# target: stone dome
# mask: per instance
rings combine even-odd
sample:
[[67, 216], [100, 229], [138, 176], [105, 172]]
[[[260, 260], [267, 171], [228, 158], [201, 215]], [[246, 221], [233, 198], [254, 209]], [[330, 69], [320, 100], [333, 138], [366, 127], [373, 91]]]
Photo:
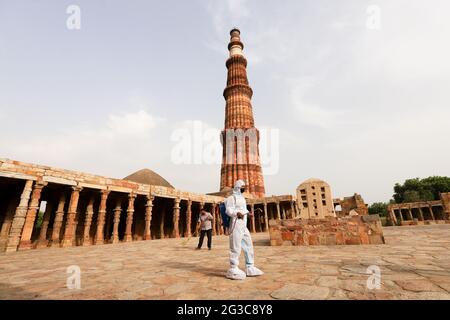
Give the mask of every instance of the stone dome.
[[298, 185], [297, 190], [304, 188], [308, 186], [314, 186], [314, 185], [318, 186], [327, 187], [329, 188], [330, 186], [326, 181], [319, 179], [315, 178], [311, 178], [304, 181], [300, 184]]
[[127, 180], [143, 184], [161, 186], [170, 188], [174, 188], [168, 181], [155, 172], [149, 169], [142, 169], [136, 172], [135, 172], [124, 178], [123, 179], [123, 180]]
[[325, 184], [328, 185], [328, 183], [323, 180], [315, 178], [312, 178], [308, 179], [302, 182], [301, 184], [317, 183]]

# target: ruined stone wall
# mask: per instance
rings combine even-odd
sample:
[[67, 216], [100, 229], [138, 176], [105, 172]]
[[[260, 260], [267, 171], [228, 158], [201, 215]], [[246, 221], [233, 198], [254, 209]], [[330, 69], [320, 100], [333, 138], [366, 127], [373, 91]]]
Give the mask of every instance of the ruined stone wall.
[[291, 245], [340, 245], [381, 244], [385, 244], [382, 228], [381, 221], [378, 215], [366, 215], [364, 216], [357, 216], [341, 218], [337, 218], [331, 217], [323, 219], [294, 219], [277, 221], [272, 219], [269, 223], [270, 242], [272, 246]]
[[355, 193], [354, 195], [349, 197], [345, 197], [342, 199], [334, 199], [333, 201], [335, 206], [340, 205], [341, 207], [341, 211], [336, 211], [336, 215], [339, 217], [344, 217], [356, 213], [359, 215], [368, 215], [368, 206], [364, 201], [361, 195]]
[[326, 217], [334, 217], [335, 213], [333, 205], [332, 194], [329, 184], [324, 181], [317, 179], [309, 179], [299, 185], [296, 190], [296, 194], [301, 217], [305, 219], [322, 219]]

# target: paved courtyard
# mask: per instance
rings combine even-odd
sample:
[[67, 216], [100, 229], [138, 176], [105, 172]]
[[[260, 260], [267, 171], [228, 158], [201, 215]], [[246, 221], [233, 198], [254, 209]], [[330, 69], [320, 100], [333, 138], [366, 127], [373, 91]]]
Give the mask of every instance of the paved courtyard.
[[[88, 247], [54, 248], [0, 254], [0, 299], [450, 299], [450, 225], [422, 226], [384, 228], [387, 245], [353, 246], [275, 247], [269, 246], [268, 234], [253, 235], [257, 265], [267, 273], [260, 278], [248, 278], [244, 281], [232, 281], [223, 277], [228, 265], [227, 236], [213, 238], [213, 250], [194, 251], [197, 239], [169, 239]], [[66, 285], [67, 277], [67, 266], [78, 265], [81, 270], [81, 289], [68, 289]], [[367, 289], [367, 267], [375, 264], [381, 268], [381, 289]]]

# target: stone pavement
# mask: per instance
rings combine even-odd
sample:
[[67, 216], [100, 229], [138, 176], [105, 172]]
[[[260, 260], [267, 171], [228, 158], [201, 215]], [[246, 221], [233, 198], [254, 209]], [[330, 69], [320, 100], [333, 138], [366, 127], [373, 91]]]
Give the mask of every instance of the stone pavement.
[[[261, 277], [247, 279], [243, 281], [232, 281], [223, 277], [228, 265], [227, 236], [213, 238], [213, 250], [194, 251], [197, 239], [193, 238], [185, 244], [186, 239], [168, 239], [86, 247], [52, 248], [0, 254], [0, 299], [450, 299], [450, 225], [432, 225], [428, 226], [396, 227], [384, 228], [386, 245], [270, 247], [268, 233], [253, 234], [257, 265], [267, 273]], [[78, 265], [81, 269], [81, 290], [66, 288], [67, 266]], [[367, 266], [378, 265], [381, 270], [381, 289], [367, 289]]]

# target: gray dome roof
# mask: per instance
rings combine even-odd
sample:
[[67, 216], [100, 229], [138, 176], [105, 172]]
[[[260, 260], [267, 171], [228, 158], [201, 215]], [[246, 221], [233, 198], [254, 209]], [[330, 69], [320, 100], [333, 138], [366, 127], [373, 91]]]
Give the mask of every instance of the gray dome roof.
[[149, 169], [142, 169], [136, 172], [135, 172], [124, 178], [123, 179], [123, 180], [127, 180], [143, 184], [161, 186], [170, 188], [174, 188], [170, 183], [158, 174], [153, 171]]

